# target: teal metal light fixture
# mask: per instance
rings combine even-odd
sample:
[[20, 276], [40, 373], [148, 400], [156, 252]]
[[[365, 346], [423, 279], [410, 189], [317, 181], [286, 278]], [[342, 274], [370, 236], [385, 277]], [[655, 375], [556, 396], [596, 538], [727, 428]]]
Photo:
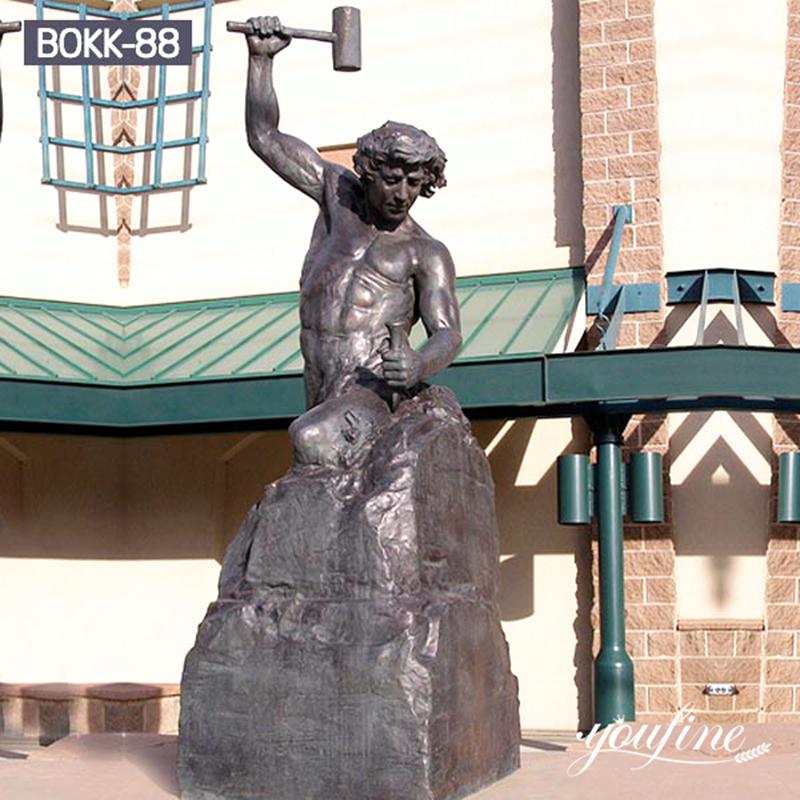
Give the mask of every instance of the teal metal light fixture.
[[664, 510], [662, 477], [663, 459], [661, 454], [656, 452], [643, 451], [631, 454], [629, 465], [629, 473], [628, 514], [632, 521], [639, 523], [659, 523], [664, 521]]
[[[621, 466], [619, 474], [620, 507], [623, 515], [639, 524], [661, 523], [664, 519], [663, 487], [662, 482], [663, 456], [656, 452], [643, 451], [631, 454], [629, 463]], [[597, 509], [596, 487], [600, 484], [599, 465], [591, 465], [586, 454], [561, 455], [557, 460], [558, 480], [558, 522], [563, 525], [585, 525], [590, 523]], [[800, 515], [800, 487], [799, 483], [797, 508]], [[796, 473], [800, 482], [800, 463], [799, 459]]]
[[561, 455], [557, 460], [558, 482], [559, 523], [565, 525], [585, 525], [590, 523], [593, 512], [593, 469], [587, 455], [577, 454]]
[[800, 452], [795, 451], [783, 453], [779, 456], [779, 475], [777, 521], [781, 523], [795, 523], [800, 522]]

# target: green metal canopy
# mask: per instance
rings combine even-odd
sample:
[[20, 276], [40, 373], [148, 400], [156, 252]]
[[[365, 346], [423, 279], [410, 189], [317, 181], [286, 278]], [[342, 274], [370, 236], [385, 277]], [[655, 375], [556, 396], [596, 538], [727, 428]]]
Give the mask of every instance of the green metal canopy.
[[[0, 418], [8, 424], [31, 425], [48, 424], [127, 429], [147, 427], [284, 420], [298, 415], [304, 410], [297, 293], [278, 294], [126, 308], [0, 297]], [[512, 361], [553, 351], [580, 301], [584, 286], [583, 269], [564, 269], [463, 278], [457, 282], [457, 295], [461, 307], [464, 342], [457, 366]], [[411, 335], [416, 346], [425, 339], [420, 324]]]
[[[277, 294], [126, 308], [7, 298], [0, 298], [0, 378], [24, 378], [123, 386], [259, 377], [280, 377], [300, 373], [303, 365], [299, 347], [298, 293]], [[459, 361], [552, 351], [577, 304], [583, 287], [582, 270], [572, 269], [464, 278], [458, 281], [457, 297], [461, 306], [464, 342]], [[418, 345], [425, 337], [419, 324], [412, 337]]]

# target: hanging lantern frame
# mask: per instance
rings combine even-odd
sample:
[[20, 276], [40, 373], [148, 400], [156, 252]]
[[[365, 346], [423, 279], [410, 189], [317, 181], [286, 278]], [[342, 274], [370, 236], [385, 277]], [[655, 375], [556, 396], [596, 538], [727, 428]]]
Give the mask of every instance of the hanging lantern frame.
[[[206, 183], [206, 159], [211, 41], [211, 13], [213, 0], [191, 0], [179, 3], [165, 3], [133, 12], [116, 12], [82, 3], [76, 5], [56, 0], [36, 0], [37, 20], [43, 21], [46, 9], [75, 13], [83, 20], [92, 17], [115, 20], [136, 20], [156, 17], [167, 22], [174, 13], [203, 9], [203, 42], [192, 46], [193, 59], [202, 58], [200, 86], [199, 90], [167, 94], [167, 64], [157, 65], [157, 88], [155, 96], [132, 100], [117, 100], [100, 97], [98, 92], [93, 90], [90, 65], [80, 65], [82, 90], [80, 94], [63, 92], [57, 87], [48, 88], [46, 65], [39, 66], [39, 86], [43, 182], [62, 189], [93, 192], [110, 195], [135, 195], [189, 188]], [[95, 109], [112, 109], [125, 110], [142, 109], [155, 111], [155, 136], [152, 142], [133, 145], [107, 144], [97, 140], [92, 117]], [[95, 154], [152, 154], [153, 164], [152, 177], [135, 185], [119, 186], [106, 183], [95, 168]], [[200, 107], [198, 136], [167, 140], [164, 134], [166, 109], [168, 105], [199, 102]], [[84, 139], [73, 139], [51, 134], [48, 102], [78, 104], [83, 108]], [[50, 146], [83, 150], [85, 154], [85, 180], [70, 180], [52, 174]], [[196, 174], [179, 180], [167, 181], [163, 179], [163, 159], [165, 151], [176, 148], [189, 148], [197, 146], [198, 150]]]

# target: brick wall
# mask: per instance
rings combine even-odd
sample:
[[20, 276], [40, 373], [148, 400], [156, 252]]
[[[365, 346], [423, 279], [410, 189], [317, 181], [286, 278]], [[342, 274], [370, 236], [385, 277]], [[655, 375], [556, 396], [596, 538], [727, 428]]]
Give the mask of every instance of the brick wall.
[[0, 736], [15, 737], [34, 737], [47, 744], [74, 733], [149, 733], [176, 734], [178, 728], [180, 687], [176, 684], [104, 684], [92, 685], [70, 684], [39, 684], [21, 685], [0, 683]]
[[[763, 620], [679, 620], [679, 666], [681, 678], [680, 695], [681, 705], [689, 704], [696, 710], [698, 718], [709, 723], [758, 721], [763, 700], [764, 650]], [[735, 683], [738, 693], [732, 696], [708, 696], [702, 692], [708, 683]]]
[[764, 712], [766, 721], [789, 721], [800, 722], [800, 541], [798, 541], [797, 526], [774, 524], [772, 528], [767, 559], [766, 621]]
[[[765, 721], [800, 721], [800, 539], [798, 526], [773, 522], [770, 526], [770, 535], [767, 554], [765, 663], [763, 708]], [[776, 520], [778, 455], [783, 452], [800, 449], [800, 422], [794, 416], [782, 415], [777, 417], [774, 424], [773, 443], [774, 448], [772, 496], [770, 506], [770, 520]]]
[[[616, 282], [662, 282], [662, 242], [659, 173], [659, 151], [653, 10], [653, 0], [580, 0], [581, 109], [584, 198], [583, 222], [586, 234], [586, 265], [589, 283], [596, 284], [602, 281], [611, 233], [611, 209], [614, 204], [633, 204], [633, 224], [626, 226], [616, 273]], [[618, 343], [620, 347], [650, 345], [663, 327], [663, 312], [639, 314], [624, 321]]]
[[[626, 226], [615, 274], [615, 283], [658, 283], [662, 286], [660, 311], [626, 316], [621, 329], [617, 347], [646, 347], [652, 345], [663, 330], [665, 290], [660, 200], [658, 115], [653, 14], [653, 0], [581, 0], [580, 11], [582, 144], [587, 281], [597, 285], [603, 280], [612, 229], [612, 205], [630, 203], [633, 207], [633, 224]], [[678, 654], [674, 562], [668, 495], [664, 506], [668, 516], [664, 525], [626, 525], [624, 531], [627, 646], [635, 667], [637, 719], [668, 719], [678, 706]], [[653, 449], [663, 453], [668, 471], [668, 432], [665, 416], [635, 417], [625, 433], [626, 450]], [[599, 647], [598, 610], [594, 605], [595, 655]], [[594, 545], [594, 583], [597, 598], [598, 563], [596, 539]]]
[[[768, 721], [800, 721], [800, 549], [799, 526], [771, 522], [767, 556], [765, 662], [763, 705], [764, 719]], [[781, 283], [800, 283], [800, 0], [789, 0], [784, 97], [784, 124], [782, 148], [782, 192], [780, 212], [779, 249], [779, 275], [776, 283], [778, 326], [781, 338], [777, 345], [800, 346], [800, 314], [780, 311]], [[800, 448], [800, 420], [794, 415], [777, 415], [773, 427], [773, 475], [770, 520], [776, 520], [778, 454]]]
[[[788, 0], [789, 13], [784, 92], [784, 124], [782, 148], [782, 190], [779, 252], [780, 278], [777, 285], [779, 294], [781, 282], [800, 282], [800, 0]], [[800, 315], [782, 315], [781, 328], [795, 346], [800, 342]]]

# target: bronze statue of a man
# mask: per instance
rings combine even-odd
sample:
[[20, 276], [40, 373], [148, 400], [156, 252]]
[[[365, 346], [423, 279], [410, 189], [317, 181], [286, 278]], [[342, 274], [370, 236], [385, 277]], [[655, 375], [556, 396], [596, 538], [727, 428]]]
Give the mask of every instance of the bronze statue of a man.
[[[254, 33], [246, 36], [250, 53], [246, 105], [246, 126], [250, 147], [280, 177], [316, 201], [320, 209], [302, 271], [300, 286], [301, 346], [305, 362], [306, 395], [308, 408], [330, 403], [329, 413], [321, 409], [306, 421], [301, 416], [291, 431], [296, 453], [303, 461], [316, 459], [303, 453], [303, 441], [329, 438], [318, 427], [331, 417], [358, 427], [358, 408], [374, 405], [376, 395], [388, 401], [393, 393], [409, 389], [449, 366], [462, 343], [453, 264], [447, 248], [424, 231], [408, 214], [419, 195], [428, 197], [444, 184], [445, 155], [432, 137], [412, 126], [389, 122], [359, 139], [354, 160], [356, 173], [323, 159], [313, 147], [278, 130], [279, 110], [272, 80], [273, 58], [291, 42], [276, 17], [251, 18]], [[418, 352], [408, 345], [407, 335], [416, 320], [421, 318], [429, 337]], [[401, 343], [390, 347], [389, 326], [401, 329], [407, 336], [397, 337]]]
[[[251, 30], [246, 126], [252, 148], [279, 175], [317, 201], [320, 211], [302, 273], [300, 311], [309, 409], [289, 426], [296, 466], [266, 488], [225, 553], [217, 602], [211, 604], [186, 661], [182, 678], [178, 774], [183, 797], [229, 800], [263, 797], [290, 800], [454, 800], [508, 774], [519, 766], [519, 705], [496, 600], [498, 537], [491, 467], [450, 390], [416, 385], [452, 362], [461, 341], [452, 262], [446, 248], [423, 231], [408, 215], [415, 200], [443, 185], [444, 156], [432, 138], [413, 127], [389, 123], [359, 139], [354, 172], [324, 161], [313, 148], [278, 131], [278, 108], [272, 85], [272, 58], [289, 43], [276, 18], [261, 18], [230, 28]], [[430, 335], [418, 352], [409, 347], [406, 335], [418, 317]]]

